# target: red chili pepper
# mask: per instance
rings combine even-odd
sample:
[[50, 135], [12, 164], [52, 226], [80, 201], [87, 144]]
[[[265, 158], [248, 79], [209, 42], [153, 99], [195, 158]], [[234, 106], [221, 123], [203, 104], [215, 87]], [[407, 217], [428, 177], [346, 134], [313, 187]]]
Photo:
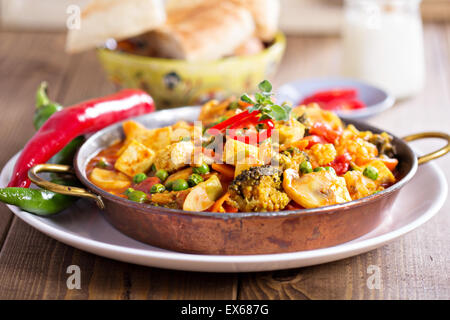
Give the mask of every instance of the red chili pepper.
[[323, 105], [323, 107], [321, 104], [321, 108], [325, 110], [331, 110], [348, 111], [353, 110], [362, 109], [366, 108], [366, 105], [362, 101], [355, 99], [339, 99], [331, 101], [328, 103]]
[[358, 92], [356, 88], [337, 88], [335, 89], [318, 91], [311, 95], [305, 98], [300, 104], [307, 104], [315, 102], [320, 104], [322, 103], [327, 104], [327, 103], [337, 99], [356, 99]]
[[81, 135], [97, 131], [114, 123], [131, 117], [153, 112], [155, 109], [153, 99], [147, 94], [141, 90], [127, 89], [108, 96], [87, 101], [81, 103], [61, 110], [53, 114], [37, 132], [25, 146], [18, 160], [17, 160], [9, 187], [27, 187], [31, 184], [27, 175], [29, 170], [32, 166], [46, 162], [72, 140]]
[[336, 131], [331, 128], [328, 124], [320, 122], [315, 122], [311, 128], [310, 129], [309, 133], [315, 135], [322, 137], [327, 141], [334, 144], [337, 140], [340, 134]]
[[337, 157], [328, 165], [332, 167], [338, 175], [342, 175], [346, 173], [349, 170], [350, 166], [350, 162], [353, 158], [347, 152]]

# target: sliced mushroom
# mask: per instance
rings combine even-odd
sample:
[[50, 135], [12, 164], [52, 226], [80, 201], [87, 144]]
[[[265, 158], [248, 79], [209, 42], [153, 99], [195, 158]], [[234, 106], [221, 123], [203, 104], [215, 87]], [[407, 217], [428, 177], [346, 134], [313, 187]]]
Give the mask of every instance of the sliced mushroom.
[[305, 174], [300, 177], [298, 172], [293, 169], [288, 169], [284, 171], [283, 182], [283, 187], [288, 196], [298, 204], [306, 208], [314, 208], [347, 202], [352, 200], [346, 187], [346, 183], [344, 178], [339, 177], [331, 171], [322, 171]]

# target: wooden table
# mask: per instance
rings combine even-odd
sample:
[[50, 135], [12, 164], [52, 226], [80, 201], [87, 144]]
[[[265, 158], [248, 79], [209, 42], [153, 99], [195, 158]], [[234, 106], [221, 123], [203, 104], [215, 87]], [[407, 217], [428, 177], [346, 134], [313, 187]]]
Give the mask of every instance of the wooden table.
[[[358, 256], [331, 263], [310, 267], [284, 271], [235, 274], [212, 274], [165, 270], [128, 264], [100, 257], [69, 247], [42, 234], [15, 217], [4, 205], [0, 205], [0, 299], [450, 299], [450, 203], [447, 199], [445, 205], [433, 219], [413, 232], [380, 248]], [[93, 52], [72, 56], [63, 54], [64, 36], [59, 34], [0, 33], [0, 129], [1, 141], [0, 168], [33, 135], [32, 118], [35, 90], [41, 80], [49, 81], [51, 99], [67, 104], [112, 92], [116, 89], [106, 80]], [[449, 132], [450, 110], [450, 25], [426, 25], [425, 38], [427, 61], [427, 86], [422, 94], [413, 99], [398, 103], [394, 108], [370, 120], [371, 123], [387, 129], [400, 136], [424, 130], [439, 130]], [[319, 38], [289, 38], [287, 52], [275, 82], [279, 84], [301, 77], [338, 75], [340, 60], [340, 39], [323, 37]], [[81, 290], [68, 290], [66, 268], [72, 264], [79, 265], [82, 271]], [[368, 277], [367, 268], [370, 264], [381, 268], [381, 290], [369, 289], [366, 284]], [[437, 161], [450, 182], [449, 157]]]

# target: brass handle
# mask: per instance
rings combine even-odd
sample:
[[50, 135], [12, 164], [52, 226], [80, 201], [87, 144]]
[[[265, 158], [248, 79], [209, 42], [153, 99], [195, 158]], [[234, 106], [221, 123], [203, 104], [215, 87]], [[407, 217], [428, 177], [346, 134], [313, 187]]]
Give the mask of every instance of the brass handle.
[[69, 186], [65, 186], [53, 183], [42, 178], [37, 173], [43, 172], [66, 173], [74, 174], [73, 168], [67, 165], [51, 164], [39, 164], [32, 167], [28, 172], [28, 176], [31, 181], [35, 184], [44, 189], [57, 193], [72, 196], [94, 199], [97, 205], [101, 209], [106, 208], [101, 198], [101, 197], [86, 190], [82, 188]]
[[445, 155], [446, 154], [450, 151], [450, 136], [447, 134], [440, 132], [425, 132], [421, 133], [413, 134], [407, 136], [402, 139], [408, 142], [425, 138], [439, 138], [447, 141], [447, 145], [436, 151], [430, 153], [423, 156], [418, 157], [418, 163], [419, 165], [440, 157]]

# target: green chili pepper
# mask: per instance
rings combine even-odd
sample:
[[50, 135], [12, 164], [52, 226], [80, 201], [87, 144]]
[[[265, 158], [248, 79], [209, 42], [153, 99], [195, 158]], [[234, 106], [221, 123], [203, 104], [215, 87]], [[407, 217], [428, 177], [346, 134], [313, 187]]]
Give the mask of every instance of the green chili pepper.
[[[9, 204], [14, 205], [25, 211], [42, 216], [50, 216], [66, 209], [72, 205], [79, 198], [71, 196], [59, 194], [47, 190], [39, 189], [24, 188], [12, 187], [0, 189], [0, 201]], [[68, 180], [55, 179], [51, 181], [58, 184], [76, 186], [80, 184], [75, 181]]]
[[51, 115], [58, 111], [64, 109], [60, 104], [50, 101], [47, 95], [47, 88], [48, 86], [46, 82], [42, 82], [39, 87], [36, 93], [36, 109], [33, 122], [36, 129], [37, 130], [44, 124]]
[[59, 152], [52, 157], [50, 161], [51, 163], [60, 164], [72, 165], [75, 155], [79, 147], [84, 143], [85, 139], [83, 136], [79, 136], [70, 142]]
[[[0, 201], [17, 206], [23, 210], [32, 213], [43, 216], [49, 216], [59, 212], [71, 206], [78, 198], [71, 196], [59, 194], [46, 190], [41, 189], [19, 188], [12, 187], [0, 189]], [[64, 108], [60, 104], [50, 101], [47, 95], [47, 83], [42, 81], [36, 93], [36, 110], [34, 115], [33, 124], [37, 130], [44, 124], [51, 115]], [[78, 147], [84, 142], [84, 138], [81, 136], [74, 139], [48, 162], [60, 164], [72, 164], [73, 158]], [[58, 178], [51, 181], [60, 185], [78, 186], [81, 184], [76, 180], [73, 179], [65, 180]], [[60, 177], [56, 174], [52, 174], [51, 177]]]
[[[36, 129], [37, 130], [56, 112], [63, 109], [61, 105], [55, 102], [51, 102], [47, 94], [47, 82], [42, 82], [38, 88], [36, 95], [36, 109], [33, 122]], [[84, 141], [84, 137], [81, 136], [74, 139], [68, 144], [58, 153], [54, 156], [52, 158], [49, 162], [59, 164], [64, 164], [71, 165], [75, 154], [78, 149]]]

